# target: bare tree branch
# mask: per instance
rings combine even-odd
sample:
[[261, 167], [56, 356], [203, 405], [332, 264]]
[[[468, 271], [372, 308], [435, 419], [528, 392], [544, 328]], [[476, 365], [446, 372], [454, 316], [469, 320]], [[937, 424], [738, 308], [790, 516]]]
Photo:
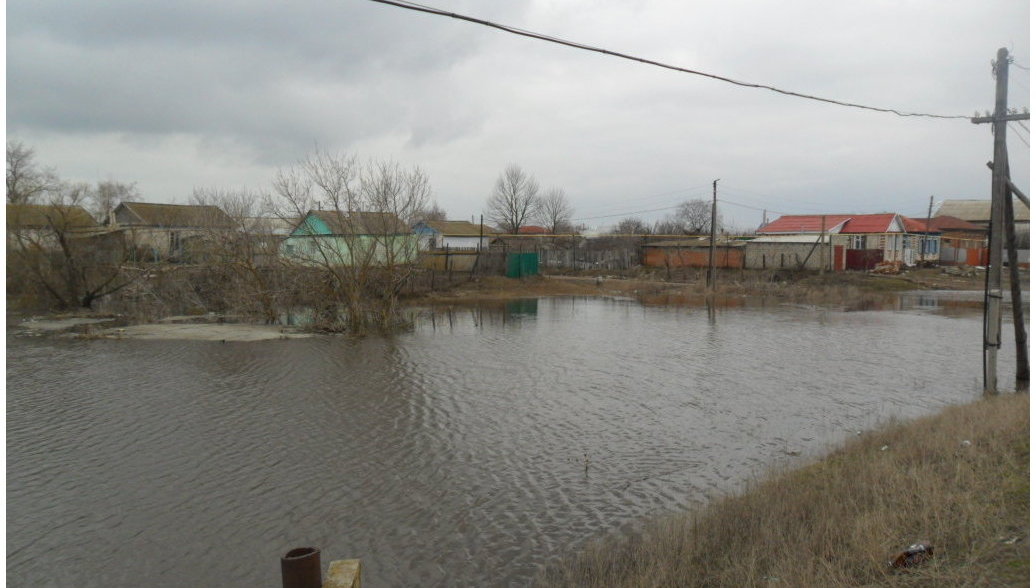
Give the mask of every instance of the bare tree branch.
[[519, 228], [535, 217], [539, 209], [540, 203], [538, 196], [539, 186], [534, 177], [527, 173], [518, 166], [512, 164], [507, 167], [497, 180], [492, 194], [487, 202], [487, 217], [504, 231], [513, 234], [518, 232]]
[[552, 234], [557, 234], [563, 232], [572, 232], [571, 220], [574, 214], [574, 210], [568, 201], [563, 190], [555, 187], [548, 190], [541, 200], [539, 215], [542, 225]]
[[7, 141], [7, 169], [6, 176], [7, 202], [13, 204], [27, 204], [42, 201], [48, 192], [57, 191], [60, 187], [60, 181], [54, 171], [48, 168], [40, 168], [35, 159], [35, 154], [34, 150], [17, 141]]

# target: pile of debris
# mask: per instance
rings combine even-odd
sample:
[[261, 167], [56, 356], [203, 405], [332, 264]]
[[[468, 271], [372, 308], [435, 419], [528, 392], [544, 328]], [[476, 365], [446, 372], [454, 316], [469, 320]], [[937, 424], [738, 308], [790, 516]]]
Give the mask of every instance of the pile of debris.
[[888, 261], [877, 264], [870, 272], [874, 274], [893, 275], [900, 274], [904, 266], [903, 262], [899, 261]]
[[960, 266], [948, 266], [943, 268], [942, 273], [949, 275], [971, 277], [977, 275], [978, 268], [966, 265]]

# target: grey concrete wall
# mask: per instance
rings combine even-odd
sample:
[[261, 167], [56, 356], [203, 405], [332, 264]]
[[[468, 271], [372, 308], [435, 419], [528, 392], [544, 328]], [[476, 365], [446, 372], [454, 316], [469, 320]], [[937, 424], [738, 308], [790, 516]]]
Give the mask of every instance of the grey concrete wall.
[[745, 248], [745, 267], [749, 269], [798, 269], [801, 263], [806, 260], [804, 269], [814, 270], [827, 269], [830, 265], [830, 245], [824, 244], [815, 245], [807, 243], [786, 243], [760, 242], [750, 241]]

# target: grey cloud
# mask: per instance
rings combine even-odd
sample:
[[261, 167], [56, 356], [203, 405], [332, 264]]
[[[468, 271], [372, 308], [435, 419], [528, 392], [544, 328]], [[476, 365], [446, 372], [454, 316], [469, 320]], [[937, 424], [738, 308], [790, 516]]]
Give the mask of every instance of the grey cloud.
[[[586, 217], [610, 206], [637, 205], [638, 198], [722, 178], [727, 185], [753, 191], [727, 194], [747, 204], [812, 212], [821, 204], [855, 209], [888, 208], [933, 193], [964, 195], [988, 188], [989, 134], [963, 121], [916, 121], [814, 103], [511, 36], [473, 25], [366, 2], [237, 3], [37, 2], [17, 0], [8, 4], [8, 131], [30, 142], [46, 136], [51, 145], [80, 145], [84, 138], [122, 136], [156, 160], [185, 145], [198, 145], [200, 154], [176, 152], [180, 162], [222, 151], [244, 174], [288, 164], [316, 145], [346, 152], [366, 148], [392, 158], [429, 167], [440, 204], [463, 217], [484, 198], [503, 165], [519, 161], [545, 184], [563, 187]], [[443, 2], [443, 8], [731, 77], [814, 94], [896, 108], [964, 114], [991, 106], [993, 89], [988, 64], [997, 47], [1014, 41], [1019, 56], [1028, 56], [1028, 25], [999, 14], [1028, 12], [1014, 3], [994, 0], [991, 5], [797, 2], [775, 8], [740, 0], [714, 4], [663, 2], [593, 4]], [[1028, 185], [1028, 161], [1011, 162], [1019, 183]]]

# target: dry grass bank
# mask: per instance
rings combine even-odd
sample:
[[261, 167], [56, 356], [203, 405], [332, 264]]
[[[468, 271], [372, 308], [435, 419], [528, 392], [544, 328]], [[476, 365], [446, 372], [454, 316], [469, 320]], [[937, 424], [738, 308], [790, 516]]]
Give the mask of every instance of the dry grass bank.
[[[637, 538], [609, 538], [542, 574], [541, 586], [635, 587], [756, 586], [1027, 586], [1029, 574], [1029, 396], [1007, 395], [950, 408], [935, 416], [865, 434], [817, 463], [752, 485], [744, 494], [720, 499], [704, 509], [653, 523]], [[885, 564], [890, 554], [920, 540], [932, 543], [936, 557], [914, 569], [893, 571]]]
[[[407, 301], [420, 304], [431, 303], [462, 304], [482, 301], [547, 296], [618, 296], [634, 298], [651, 305], [702, 304], [708, 292], [703, 275], [691, 274], [676, 276], [668, 281], [656, 271], [636, 270], [620, 275], [595, 276], [591, 275], [553, 275], [514, 279], [492, 276], [458, 282], [447, 288], [414, 295]], [[920, 287], [916, 283], [899, 278], [850, 273], [819, 275], [755, 271], [745, 271], [720, 273], [714, 293], [725, 297], [764, 296], [811, 303], [853, 303]]]

